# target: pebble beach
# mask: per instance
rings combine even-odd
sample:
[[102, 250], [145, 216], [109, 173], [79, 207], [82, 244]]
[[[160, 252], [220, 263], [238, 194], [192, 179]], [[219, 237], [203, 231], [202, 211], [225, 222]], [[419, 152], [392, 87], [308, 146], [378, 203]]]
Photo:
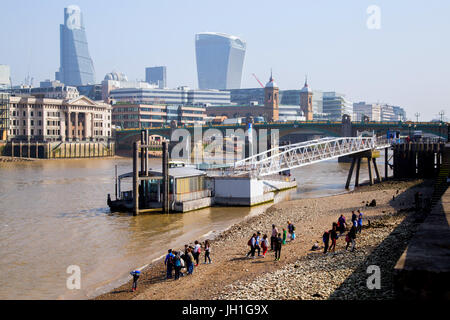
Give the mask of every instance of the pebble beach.
[[[131, 283], [126, 284], [94, 299], [163, 299], [167, 300], [180, 299], [185, 300], [200, 299], [256, 299], [320, 299], [395, 299], [392, 279], [394, 266], [419, 224], [414, 207], [414, 194], [419, 190], [425, 199], [432, 194], [432, 185], [430, 181], [415, 180], [413, 181], [388, 181], [370, 186], [362, 186], [349, 193], [328, 197], [287, 201], [275, 204], [260, 215], [252, 217], [234, 225], [217, 236], [211, 243], [212, 264], [200, 264], [195, 269], [193, 275], [183, 277], [178, 280], [165, 280], [165, 269], [162, 259], [149, 264], [142, 272], [137, 291], [131, 293]], [[342, 213], [350, 221], [351, 211], [358, 209], [364, 213], [363, 228], [361, 233], [357, 235], [355, 252], [345, 250], [345, 236], [338, 239], [335, 253], [323, 254], [322, 250], [310, 251], [315, 242], [322, 246], [321, 238], [324, 231], [329, 229]], [[297, 238], [283, 246], [280, 261], [274, 261], [274, 254], [269, 250], [266, 257], [245, 258], [248, 251], [247, 242], [253, 233], [259, 231], [270, 236], [271, 227], [274, 223], [280, 231], [287, 226], [287, 220], [295, 224]], [[368, 277], [367, 266], [379, 266], [381, 273], [381, 289], [368, 290], [367, 281]], [[377, 205], [373, 207], [365, 206], [375, 198]], [[202, 253], [199, 261], [204, 261]]]

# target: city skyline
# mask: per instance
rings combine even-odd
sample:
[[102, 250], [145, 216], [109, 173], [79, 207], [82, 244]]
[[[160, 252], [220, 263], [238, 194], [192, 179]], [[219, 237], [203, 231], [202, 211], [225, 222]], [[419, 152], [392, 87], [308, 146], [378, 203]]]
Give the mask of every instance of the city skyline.
[[[37, 80], [53, 79], [53, 73], [59, 64], [59, 45], [58, 27], [63, 8], [73, 4], [79, 5], [84, 15], [90, 51], [98, 78], [114, 69], [125, 73], [130, 80], [145, 78], [145, 67], [149, 65], [166, 65], [170, 70], [168, 86], [186, 85], [197, 88], [194, 35], [206, 31], [233, 34], [246, 39], [247, 47], [241, 88], [258, 88], [258, 84], [251, 74], [255, 73], [261, 80], [267, 79], [271, 66], [280, 89], [301, 89], [305, 73], [313, 89], [343, 92], [353, 101], [381, 102], [403, 106], [407, 111], [410, 120], [416, 112], [421, 113], [420, 120], [430, 120], [438, 117], [438, 111], [449, 109], [446, 104], [450, 97], [447, 81], [450, 69], [445, 57], [450, 53], [449, 45], [440, 41], [450, 25], [444, 14], [450, 9], [448, 2], [435, 2], [431, 5], [414, 1], [401, 1], [394, 3], [378, 1], [381, 12], [381, 30], [368, 30], [366, 23], [369, 16], [366, 10], [372, 3], [367, 1], [343, 5], [328, 1], [315, 4], [305, 2], [282, 1], [280, 7], [272, 7], [270, 2], [248, 3], [229, 2], [218, 10], [218, 5], [201, 0], [194, 4], [180, 2], [175, 12], [169, 4], [137, 1], [131, 6], [116, 1], [91, 3], [86, 1], [49, 1], [44, 4], [30, 1], [19, 1], [12, 3], [1, 3], [2, 10], [15, 13], [2, 19], [2, 37], [10, 41], [9, 50], [0, 56], [0, 64], [10, 65], [13, 84], [18, 84], [29, 75]], [[155, 29], [168, 13], [181, 22]], [[246, 9], [252, 9], [255, 14], [248, 16]], [[151, 19], [152, 32], [146, 32]], [[119, 12], [122, 18], [117, 23]], [[235, 10], [237, 4], [241, 10]]]

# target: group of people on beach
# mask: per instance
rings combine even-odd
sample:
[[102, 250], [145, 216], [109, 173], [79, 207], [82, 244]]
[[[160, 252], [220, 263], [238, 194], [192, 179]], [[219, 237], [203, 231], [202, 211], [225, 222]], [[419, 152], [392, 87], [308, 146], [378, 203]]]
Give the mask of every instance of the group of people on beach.
[[[343, 235], [346, 231], [348, 226], [346, 220], [345, 216], [341, 214], [337, 221], [332, 223], [332, 227], [330, 230], [326, 230], [322, 236], [322, 241], [324, 244], [324, 255], [328, 252], [335, 252], [336, 244], [337, 239]], [[363, 214], [358, 208], [356, 215], [355, 211], [352, 211], [351, 224], [350, 230], [347, 233], [345, 238], [346, 242], [346, 251], [351, 243], [351, 251], [354, 251], [356, 246], [356, 237], [357, 233], [361, 233], [363, 222]], [[316, 243], [312, 250], [318, 249], [318, 245]], [[331, 239], [331, 246], [329, 243]]]
[[[196, 240], [193, 246], [186, 244], [184, 250], [185, 251], [176, 251], [169, 249], [164, 261], [166, 268], [166, 279], [172, 279], [174, 272], [174, 279], [177, 280], [182, 276], [186, 275], [190, 275], [194, 272], [194, 268], [198, 266], [202, 249], [204, 250], [204, 261], [205, 265], [207, 262], [212, 263], [211, 256], [211, 246], [209, 240], [205, 240], [203, 244]], [[185, 269], [185, 272], [182, 270]]]
[[[279, 261], [281, 257], [281, 251], [282, 245], [285, 245], [288, 237], [288, 232], [291, 241], [295, 239], [295, 225], [288, 220], [287, 231], [284, 227], [282, 233], [279, 232], [275, 224], [272, 225], [272, 228], [270, 240], [270, 250], [275, 252], [275, 261]], [[264, 234], [261, 238], [261, 232], [258, 231], [252, 235], [247, 244], [250, 249], [246, 256], [246, 257], [251, 258], [255, 258], [256, 251], [258, 251], [258, 257], [262, 257], [265, 258], [267, 253], [269, 249], [269, 243], [267, 234]]]

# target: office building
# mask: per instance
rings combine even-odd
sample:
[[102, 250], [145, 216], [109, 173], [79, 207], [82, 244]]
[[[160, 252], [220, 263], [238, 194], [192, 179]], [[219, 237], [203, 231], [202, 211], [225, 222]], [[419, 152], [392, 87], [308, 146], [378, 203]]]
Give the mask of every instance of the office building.
[[21, 88], [13, 88], [12, 91], [14, 94], [21, 95], [25, 95], [32, 96], [38, 98], [63, 99], [67, 100], [74, 99], [80, 96], [79, 92], [77, 88], [73, 86], [67, 86], [63, 84], [58, 81], [53, 81], [48, 80], [41, 82], [41, 86], [33, 88], [29, 87]]
[[150, 88], [156, 88], [156, 85], [150, 85], [149, 83], [141, 81], [128, 81], [127, 76], [123, 73], [113, 71], [105, 75], [104, 79], [101, 84], [102, 89], [102, 100], [109, 103], [110, 101], [110, 93], [112, 90], [124, 88], [134, 89], [143, 88], [149, 89]]
[[405, 110], [401, 107], [397, 106], [393, 106], [394, 117], [394, 121], [406, 121], [406, 114]]
[[351, 102], [346, 98], [344, 94], [339, 93], [335, 92], [323, 92], [323, 113], [327, 114], [327, 119], [333, 121], [341, 121], [344, 114], [351, 116], [353, 115], [353, 106]]
[[8, 140], [21, 141], [44, 141], [48, 142], [53, 141], [107, 141], [111, 136], [111, 106], [102, 102], [95, 102], [84, 96], [80, 96], [74, 99], [57, 99], [41, 98], [26, 96], [11, 96], [9, 99], [9, 117]]
[[64, 9], [64, 24], [60, 24], [60, 66], [59, 71], [56, 71], [55, 78], [66, 85], [75, 86], [90, 84], [95, 84], [95, 79], [93, 62], [89, 54], [88, 45], [81, 11], [79, 7], [75, 5], [71, 5]]
[[149, 67], [145, 69], [146, 80], [145, 81], [150, 84], [155, 85], [159, 88], [166, 88], [167, 86], [166, 70], [166, 66], [158, 66], [154, 67]]
[[182, 125], [205, 124], [206, 110], [205, 106], [173, 105], [166, 105], [135, 103], [118, 103], [112, 105], [112, 124], [123, 129], [134, 128], [147, 128], [160, 127], [164, 125], [170, 125], [172, 121], [175, 121], [177, 125]]
[[221, 90], [234, 89], [239, 89], [241, 85], [242, 73], [243, 66], [246, 48], [246, 43], [241, 39], [235, 36], [220, 33], [207, 32], [197, 34], [195, 42], [198, 81], [199, 89], [217, 89]]
[[353, 121], [363, 121], [365, 117], [368, 117], [369, 121], [381, 121], [381, 105], [372, 103], [360, 102], [353, 104]]
[[9, 88], [11, 83], [10, 78], [10, 69], [9, 65], [0, 65], [0, 89], [4, 89]]
[[230, 104], [230, 94], [228, 91], [208, 90], [195, 90], [188, 87], [181, 87], [174, 89], [144, 88], [123, 88], [110, 91], [109, 96], [110, 99], [117, 102], [128, 102], [144, 104], [164, 104], [187, 105], [219, 105]]

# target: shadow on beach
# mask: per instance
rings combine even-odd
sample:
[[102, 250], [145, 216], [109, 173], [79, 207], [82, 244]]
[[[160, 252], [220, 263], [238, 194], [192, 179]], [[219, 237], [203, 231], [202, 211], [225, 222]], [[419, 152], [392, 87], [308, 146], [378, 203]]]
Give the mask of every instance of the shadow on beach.
[[[396, 299], [394, 287], [394, 268], [398, 260], [408, 245], [415, 232], [420, 224], [424, 220], [424, 216], [430, 211], [430, 207], [426, 207], [422, 210], [416, 210], [414, 202], [414, 193], [418, 191], [422, 192], [425, 200], [431, 197], [433, 182], [428, 180], [413, 186], [399, 194], [392, 200], [388, 203], [397, 211], [389, 215], [380, 215], [371, 217], [372, 221], [371, 225], [363, 228], [363, 233], [358, 237], [363, 237], [371, 232], [375, 228], [382, 227], [389, 223], [389, 221], [384, 220], [390, 216], [402, 214], [406, 215], [402, 222], [383, 240], [343, 283], [330, 295], [329, 299], [334, 299], [377, 300]], [[381, 284], [381, 288], [370, 290], [367, 285], [367, 280], [373, 273], [367, 273], [368, 266], [375, 265], [380, 268]], [[356, 239], [356, 250], [358, 250], [358, 239]], [[339, 259], [338, 254], [335, 258]]]

